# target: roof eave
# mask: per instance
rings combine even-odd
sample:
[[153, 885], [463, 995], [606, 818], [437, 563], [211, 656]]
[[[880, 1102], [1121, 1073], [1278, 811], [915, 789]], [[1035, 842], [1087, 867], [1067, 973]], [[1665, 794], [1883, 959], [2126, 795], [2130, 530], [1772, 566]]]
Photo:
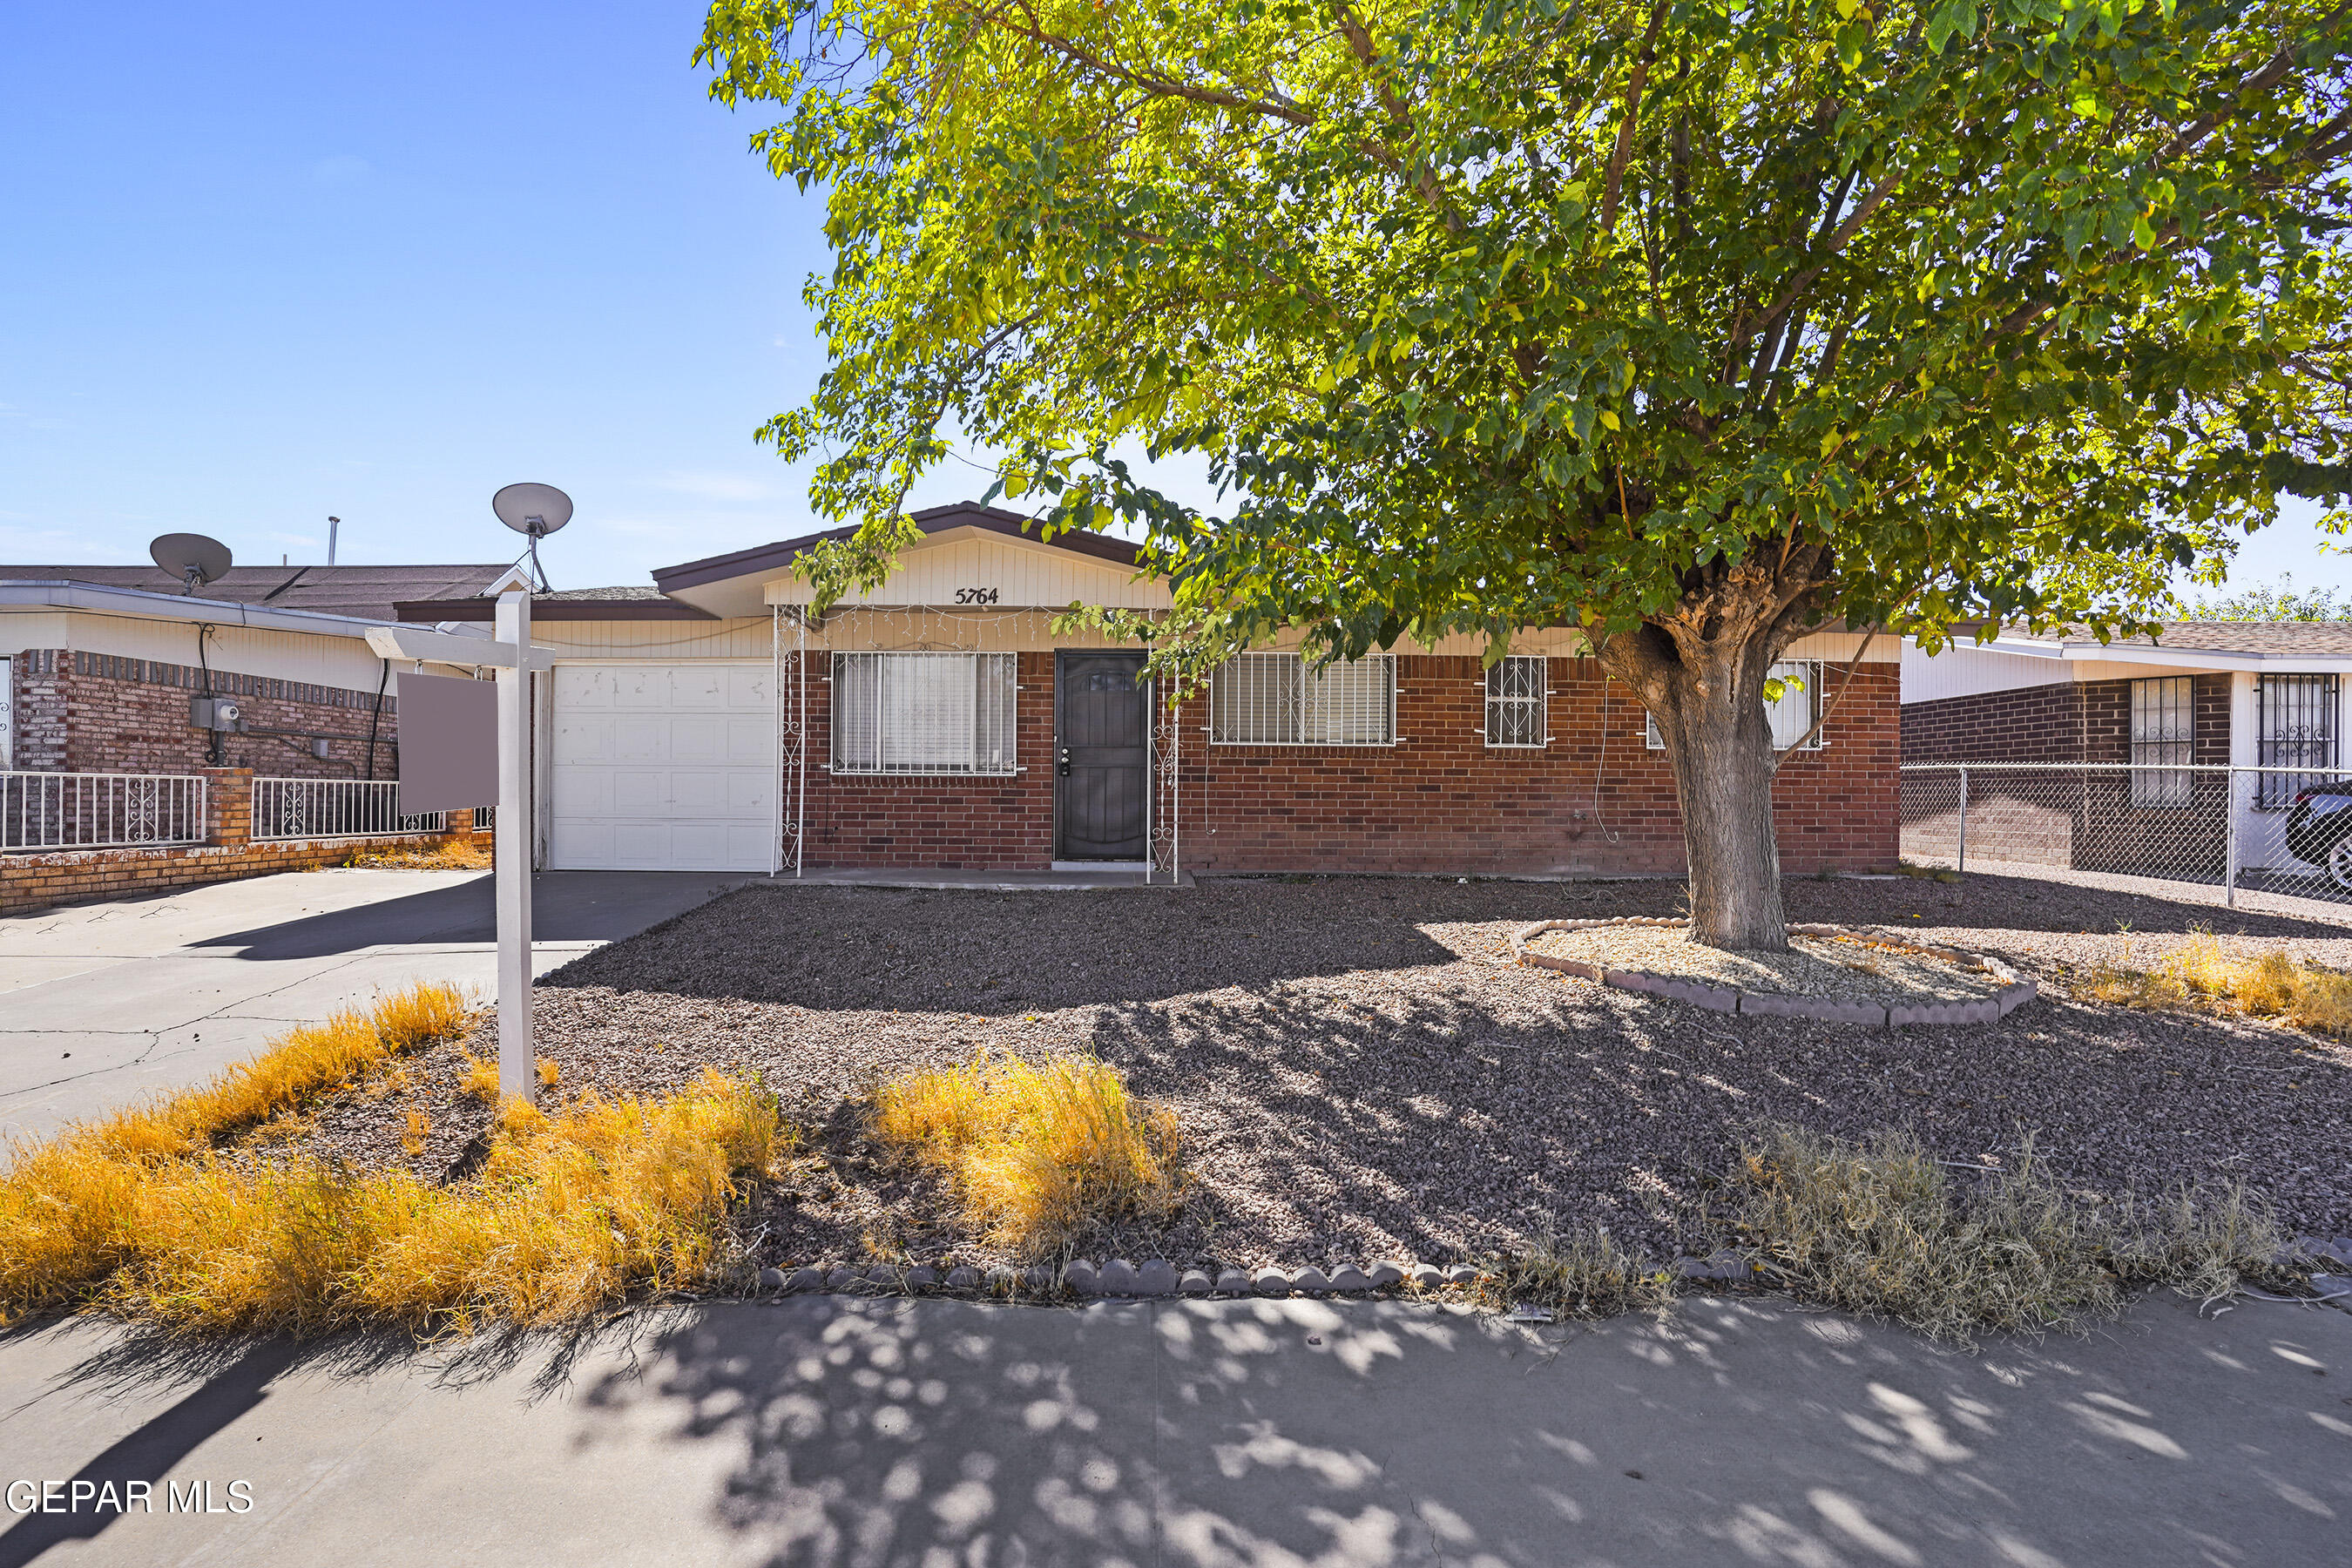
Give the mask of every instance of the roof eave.
[[68, 580], [0, 580], [0, 607], [77, 609], [154, 618], [244, 626], [256, 628], [363, 638], [369, 627], [387, 623], [383, 620], [296, 609], [269, 608], [245, 603], [79, 583]]

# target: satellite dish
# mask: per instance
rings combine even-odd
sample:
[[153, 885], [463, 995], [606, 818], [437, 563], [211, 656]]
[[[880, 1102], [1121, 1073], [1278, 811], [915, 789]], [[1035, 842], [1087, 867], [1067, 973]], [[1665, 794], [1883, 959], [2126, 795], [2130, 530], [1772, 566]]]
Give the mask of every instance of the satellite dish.
[[525, 482], [508, 485], [497, 491], [492, 500], [493, 511], [506, 526], [537, 540], [562, 529], [572, 515], [573, 504], [564, 492], [550, 485]]
[[224, 576], [233, 564], [230, 549], [216, 540], [195, 533], [171, 533], [157, 537], [151, 544], [151, 557], [162, 570], [184, 582], [184, 595], [193, 595], [195, 588]]
[[508, 485], [497, 491], [491, 500], [494, 512], [505, 525], [530, 537], [529, 558], [541, 592], [550, 587], [538, 556], [539, 540], [562, 529], [572, 515], [572, 502], [563, 491], [551, 485], [525, 482]]

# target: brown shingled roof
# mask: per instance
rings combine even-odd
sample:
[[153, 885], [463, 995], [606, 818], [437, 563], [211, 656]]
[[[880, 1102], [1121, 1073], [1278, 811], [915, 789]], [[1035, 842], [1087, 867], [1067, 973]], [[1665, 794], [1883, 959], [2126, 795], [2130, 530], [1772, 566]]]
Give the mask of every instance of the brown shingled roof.
[[[2280, 621], [2185, 620], [2168, 623], [2158, 637], [2116, 637], [2104, 646], [2146, 647], [2290, 658], [2352, 658], [2352, 623]], [[2006, 634], [2024, 640], [2051, 641], [2074, 647], [2099, 646], [2096, 638], [2079, 626], [2032, 634], [2016, 626]]]

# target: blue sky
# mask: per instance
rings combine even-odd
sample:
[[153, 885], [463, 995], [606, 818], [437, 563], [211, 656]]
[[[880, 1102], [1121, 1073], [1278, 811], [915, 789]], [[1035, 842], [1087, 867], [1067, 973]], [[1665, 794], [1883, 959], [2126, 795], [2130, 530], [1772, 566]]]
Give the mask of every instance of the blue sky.
[[[499, 560], [512, 552], [487, 502], [498, 485], [526, 478], [562, 485], [578, 502], [575, 522], [546, 552], [557, 586], [644, 582], [649, 568], [790, 535], [809, 525], [803, 479], [750, 439], [761, 421], [803, 398], [822, 364], [800, 286], [825, 259], [818, 203], [773, 180], [744, 147], [755, 121], [710, 104], [690, 62], [702, 10], [692, 3], [459, 5], [83, 5], [16, 0], [0, 8], [0, 561], [140, 561], [154, 533], [185, 529], [223, 538], [245, 563], [324, 559], [326, 516], [341, 516], [343, 561]], [[2236, 575], [2352, 586], [2352, 558], [2321, 553], [2306, 520], [2250, 541]], [[950, 464], [915, 504], [979, 494], [986, 476]]]

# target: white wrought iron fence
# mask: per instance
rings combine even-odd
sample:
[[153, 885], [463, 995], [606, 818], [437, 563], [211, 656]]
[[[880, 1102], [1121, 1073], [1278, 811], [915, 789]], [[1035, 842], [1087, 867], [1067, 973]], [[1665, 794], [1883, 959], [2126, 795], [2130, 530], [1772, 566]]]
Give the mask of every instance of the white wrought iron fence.
[[207, 829], [207, 780], [200, 775], [0, 771], [0, 851], [21, 852], [197, 844], [205, 840]]
[[1900, 846], [1906, 860], [1985, 871], [2043, 869], [2197, 885], [2220, 891], [2221, 902], [2234, 906], [2241, 892], [2252, 891], [2343, 903], [2352, 902], [2352, 777], [2340, 798], [2324, 789], [2340, 777], [2334, 770], [2172, 763], [2146, 758], [2126, 763], [1979, 762], [1905, 763], [1900, 770]]
[[316, 778], [257, 777], [254, 778], [251, 836], [256, 841], [370, 837], [444, 831], [446, 814], [437, 812], [403, 816], [398, 811], [397, 782]]

